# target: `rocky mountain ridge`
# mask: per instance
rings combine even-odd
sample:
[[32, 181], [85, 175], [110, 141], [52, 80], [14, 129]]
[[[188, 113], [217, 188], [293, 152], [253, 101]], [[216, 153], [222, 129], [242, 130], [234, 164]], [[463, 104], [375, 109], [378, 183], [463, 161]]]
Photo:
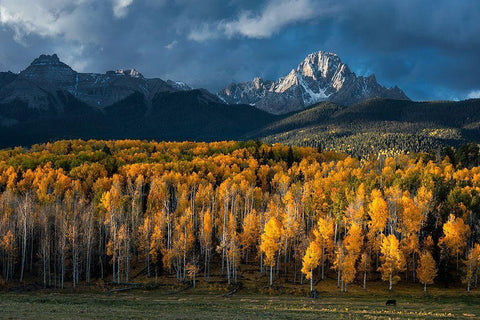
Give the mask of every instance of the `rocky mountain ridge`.
[[48, 111], [61, 112], [65, 107], [59, 97], [59, 92], [66, 92], [87, 105], [101, 109], [123, 100], [135, 92], [141, 92], [149, 103], [158, 93], [192, 90], [189, 86], [182, 82], [177, 82], [169, 80], [165, 81], [157, 78], [149, 79], [144, 77], [141, 73], [134, 69], [121, 69], [107, 72], [103, 74], [95, 73], [78, 73], [65, 63], [61, 62], [57, 55], [42, 55], [36, 59], [24, 70], [17, 74], [9, 72], [0, 72], [0, 104], [7, 104], [17, 102], [26, 103], [30, 109]]
[[24, 70], [17, 74], [9, 72], [0, 73], [0, 148], [15, 146], [29, 146], [35, 143], [63, 139], [136, 139], [217, 141], [235, 139], [274, 120], [277, 117], [249, 105], [227, 105], [216, 96], [204, 89], [193, 89], [183, 82], [147, 78], [135, 69], [121, 69], [104, 73], [78, 73], [59, 59], [57, 55], [42, 55], [36, 59]]
[[[103, 73], [79, 73], [61, 61], [57, 55], [40, 55], [24, 70], [17, 74], [9, 72], [0, 72], [0, 110], [2, 105], [21, 104], [36, 112], [61, 113], [66, 107], [62, 101], [62, 94], [67, 93], [87, 105], [101, 110], [126, 98], [135, 93], [143, 95], [147, 105], [151, 105], [152, 100], [159, 94], [193, 90], [183, 82], [153, 78], [146, 78], [136, 69], [120, 69]], [[203, 89], [204, 99], [227, 104], [248, 104], [273, 114], [283, 114], [304, 109], [306, 107], [321, 101], [328, 101], [343, 105], [350, 105], [375, 97], [410, 100], [398, 87], [386, 88], [378, 84], [374, 75], [368, 77], [356, 76], [336, 54], [320, 51], [311, 54], [286, 76], [275, 81], [262, 79], [258, 77], [249, 82], [233, 83], [214, 95]], [[6, 114], [0, 114], [4, 123]]]
[[374, 75], [366, 77], [358, 76], [348, 68], [335, 53], [319, 51], [309, 55], [294, 69], [286, 76], [275, 81], [262, 79], [258, 77], [249, 82], [237, 83], [232, 83], [217, 93], [222, 100], [230, 104], [247, 104], [254, 105], [258, 108], [274, 114], [281, 114], [301, 110], [310, 105], [323, 101], [328, 101], [343, 105], [351, 105], [372, 98], [387, 98], [403, 100], [410, 100], [399, 87], [386, 88], [378, 84]]

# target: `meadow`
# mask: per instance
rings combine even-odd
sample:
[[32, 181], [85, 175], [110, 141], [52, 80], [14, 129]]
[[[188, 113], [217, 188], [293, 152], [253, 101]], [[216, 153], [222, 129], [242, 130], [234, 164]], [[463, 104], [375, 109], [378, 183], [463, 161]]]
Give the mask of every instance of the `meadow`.
[[[173, 287], [164, 285], [149, 289], [144, 288], [114, 293], [101, 289], [84, 288], [57, 290], [41, 290], [33, 292], [0, 292], [0, 317], [6, 319], [81, 319], [85, 318], [100, 319], [146, 319], [151, 318], [174, 319], [255, 319], [259, 318], [272, 319], [451, 319], [477, 319], [480, 314], [479, 293], [475, 291], [467, 294], [464, 288], [444, 288], [433, 286], [426, 295], [422, 290], [421, 285], [407, 284], [398, 284], [393, 292], [388, 292], [388, 287], [383, 283], [372, 283], [366, 291], [359, 286], [352, 285], [349, 293], [339, 293], [334, 280], [325, 280], [318, 285], [319, 297], [315, 299], [309, 298], [300, 292], [288, 293], [288, 284], [276, 285], [269, 293], [261, 293], [254, 283], [246, 283], [244, 288], [229, 297], [224, 296], [228, 288], [201, 281], [197, 287], [173, 294]], [[385, 306], [386, 299], [397, 299], [397, 306]], [[305, 284], [305, 293], [308, 288]]]

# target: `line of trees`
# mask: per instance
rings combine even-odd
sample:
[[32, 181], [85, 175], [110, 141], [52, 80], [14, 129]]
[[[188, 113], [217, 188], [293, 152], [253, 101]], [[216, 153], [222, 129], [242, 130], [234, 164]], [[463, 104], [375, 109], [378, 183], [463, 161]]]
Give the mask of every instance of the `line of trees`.
[[313, 148], [263, 144], [258, 142], [162, 143], [139, 141], [86, 141], [76, 140], [36, 145], [28, 150], [20, 148], [0, 151], [0, 252], [1, 274], [4, 283], [32, 279], [54, 287], [76, 286], [99, 278], [118, 283], [129, 282], [133, 276], [142, 272], [155, 279], [166, 274], [174, 275], [180, 283], [199, 276], [208, 281], [212, 272], [221, 273], [229, 283], [237, 283], [242, 265], [251, 265], [268, 278], [271, 286], [280, 277], [300, 284], [309, 279], [311, 291], [315, 280], [324, 280], [328, 272], [335, 273], [339, 289], [346, 292], [349, 284], [356, 281], [366, 288], [368, 281], [379, 279], [387, 282], [391, 290], [398, 281], [420, 282], [425, 288], [436, 281], [446, 284], [461, 280], [469, 290], [477, 285], [480, 266], [479, 222], [480, 202], [480, 167], [462, 168], [453, 166], [447, 157], [441, 158], [426, 154], [399, 155], [394, 158], [379, 157], [360, 160], [336, 153], [319, 151]]

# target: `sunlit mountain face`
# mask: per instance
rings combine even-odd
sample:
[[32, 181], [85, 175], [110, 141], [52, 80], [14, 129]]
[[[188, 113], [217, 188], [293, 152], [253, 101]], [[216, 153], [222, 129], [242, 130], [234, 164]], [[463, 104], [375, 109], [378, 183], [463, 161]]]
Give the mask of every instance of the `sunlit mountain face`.
[[323, 101], [329, 101], [344, 105], [349, 105], [373, 98], [387, 98], [409, 100], [405, 93], [397, 87], [391, 88], [386, 88], [378, 84], [373, 74], [367, 77], [358, 77], [340, 59], [336, 54], [320, 51], [308, 55], [302, 62], [287, 75], [275, 81], [265, 80], [258, 78], [246, 83], [230, 84], [219, 92], [218, 96], [228, 103], [237, 103], [250, 104], [272, 113], [279, 114], [297, 111], [316, 103]]

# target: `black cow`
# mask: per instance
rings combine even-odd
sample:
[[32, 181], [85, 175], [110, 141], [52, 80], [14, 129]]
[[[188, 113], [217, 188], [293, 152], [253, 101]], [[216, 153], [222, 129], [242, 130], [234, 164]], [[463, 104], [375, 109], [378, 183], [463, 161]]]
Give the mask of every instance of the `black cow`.
[[387, 306], [396, 306], [396, 300], [387, 300], [386, 305]]

